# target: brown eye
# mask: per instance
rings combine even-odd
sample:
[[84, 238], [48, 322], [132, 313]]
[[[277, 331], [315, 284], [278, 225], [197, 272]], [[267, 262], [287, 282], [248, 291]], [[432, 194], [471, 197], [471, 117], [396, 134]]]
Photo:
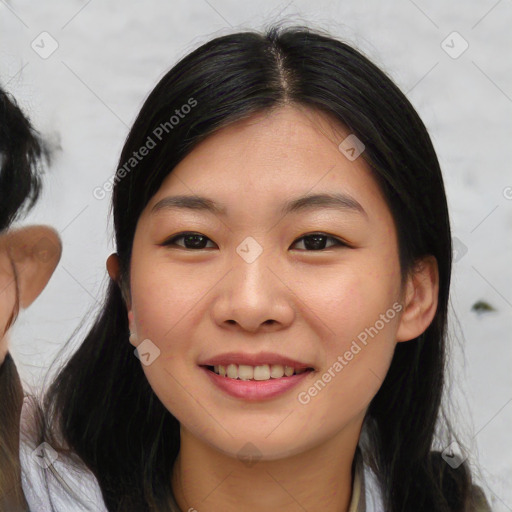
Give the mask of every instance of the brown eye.
[[190, 249], [195, 250], [200, 249], [204, 249], [205, 241], [210, 240], [209, 238], [199, 233], [186, 232], [175, 236], [169, 239], [162, 244], [164, 246], [176, 246], [183, 247], [182, 245], [174, 242], [183, 239], [184, 241], [185, 249]]
[[304, 239], [304, 246], [308, 249], [312, 250], [317, 251], [325, 250], [326, 241], [330, 240], [336, 243], [326, 248], [330, 248], [334, 246], [346, 246], [346, 244], [334, 237], [328, 235], [324, 233], [314, 233], [312, 234], [306, 235], [298, 239], [293, 245]]

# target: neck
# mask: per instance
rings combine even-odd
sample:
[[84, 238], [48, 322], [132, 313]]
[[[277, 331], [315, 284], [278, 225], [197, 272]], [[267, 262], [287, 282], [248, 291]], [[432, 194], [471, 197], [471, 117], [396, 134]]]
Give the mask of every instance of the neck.
[[362, 425], [362, 418], [320, 445], [295, 455], [274, 460], [240, 460], [219, 451], [195, 437], [191, 432], [181, 427], [181, 439], [180, 452], [173, 467], [172, 490], [181, 511], [200, 512], [207, 510], [211, 512], [258, 512], [262, 510], [279, 510], [283, 512], [297, 512], [307, 510], [321, 510], [325, 512], [347, 512], [352, 498], [353, 474], [352, 467]]

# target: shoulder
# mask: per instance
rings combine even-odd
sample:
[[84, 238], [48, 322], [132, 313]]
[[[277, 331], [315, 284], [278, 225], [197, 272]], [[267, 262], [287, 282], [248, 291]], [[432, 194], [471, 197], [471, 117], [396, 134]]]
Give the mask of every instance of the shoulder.
[[55, 451], [48, 443], [38, 443], [35, 415], [35, 402], [33, 398], [26, 396], [23, 403], [20, 421], [20, 444], [19, 448], [22, 484], [25, 497], [31, 511], [38, 512], [67, 512], [71, 511], [82, 512], [107, 512], [97, 480], [90, 470], [83, 464], [79, 465]]

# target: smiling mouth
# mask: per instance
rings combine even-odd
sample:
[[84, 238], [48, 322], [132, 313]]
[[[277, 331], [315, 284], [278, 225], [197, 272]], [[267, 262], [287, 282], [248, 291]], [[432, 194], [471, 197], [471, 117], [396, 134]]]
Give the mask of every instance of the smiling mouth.
[[256, 366], [230, 364], [225, 366], [221, 365], [210, 366], [208, 365], [202, 366], [206, 369], [218, 375], [229, 379], [251, 381], [266, 381], [276, 379], [285, 378], [304, 373], [314, 371], [314, 368], [306, 368], [296, 369], [290, 366], [278, 365], [268, 365], [268, 364]]

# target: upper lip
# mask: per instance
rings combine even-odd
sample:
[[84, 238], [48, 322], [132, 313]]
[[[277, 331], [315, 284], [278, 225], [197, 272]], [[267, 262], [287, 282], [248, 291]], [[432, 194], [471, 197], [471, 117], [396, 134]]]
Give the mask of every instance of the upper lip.
[[226, 366], [230, 364], [256, 366], [265, 365], [263, 364], [275, 365], [280, 364], [280, 365], [292, 367], [296, 369], [305, 369], [310, 368], [314, 369], [313, 365], [299, 361], [290, 358], [276, 353], [266, 352], [261, 352], [256, 354], [238, 353], [231, 352], [222, 354], [206, 359], [199, 363], [200, 366], [212, 366], [221, 365]]

